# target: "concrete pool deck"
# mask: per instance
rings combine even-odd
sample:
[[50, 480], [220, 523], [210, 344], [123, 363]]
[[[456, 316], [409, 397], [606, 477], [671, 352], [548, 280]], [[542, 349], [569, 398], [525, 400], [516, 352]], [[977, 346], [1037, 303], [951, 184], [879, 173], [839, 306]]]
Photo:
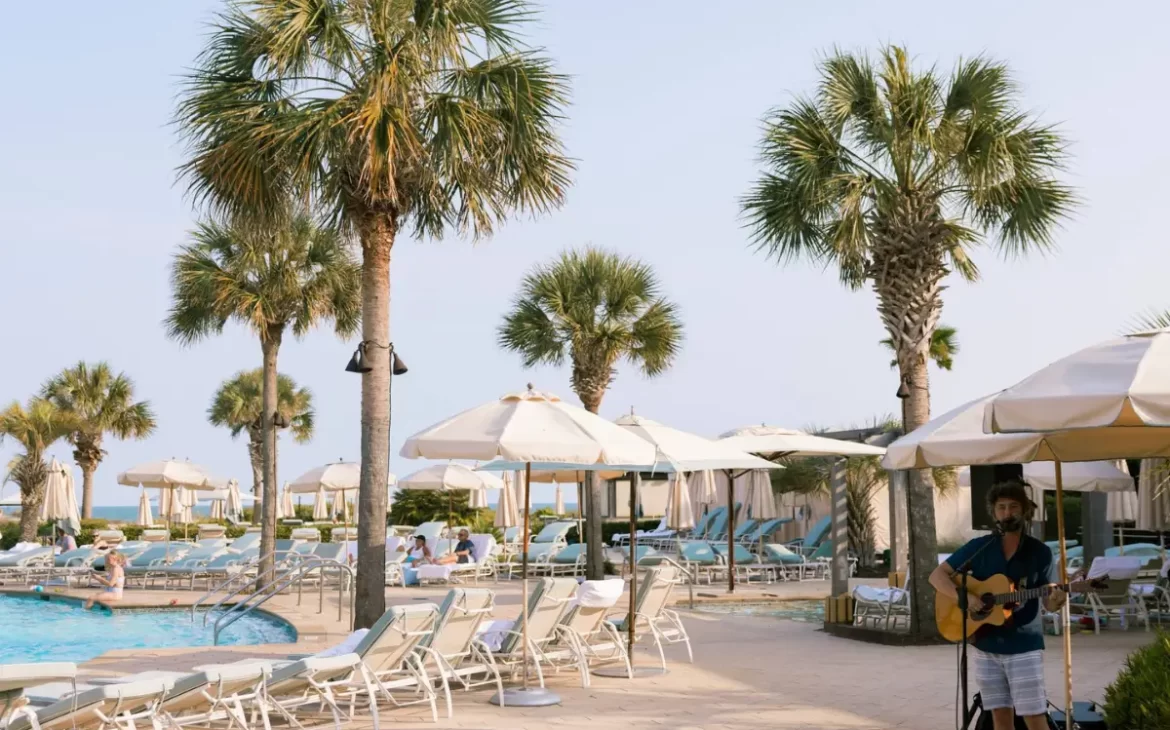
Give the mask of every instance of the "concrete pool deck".
[[[455, 717], [431, 724], [428, 711], [415, 708], [384, 711], [383, 722], [397, 728], [506, 728], [520, 730], [554, 727], [595, 730], [602, 723], [644, 728], [783, 729], [809, 728], [864, 730], [932, 730], [954, 726], [955, 650], [953, 646], [889, 647], [832, 637], [815, 625], [772, 617], [717, 614], [686, 610], [687, 590], [676, 589], [676, 601], [692, 639], [696, 662], [688, 665], [683, 647], [667, 647], [668, 675], [634, 680], [594, 677], [590, 688], [582, 689], [576, 672], [549, 676], [548, 683], [562, 697], [563, 705], [540, 709], [498, 708], [487, 703], [491, 691], [454, 692]], [[299, 629], [296, 645], [274, 645], [114, 651], [82, 665], [86, 676], [126, 674], [152, 669], [188, 670], [197, 665], [236, 661], [243, 657], [281, 658], [291, 653], [314, 651], [336, 644], [349, 630], [337, 617], [336, 595], [326, 597], [326, 612], [317, 615], [317, 594], [311, 602], [307, 593], [299, 607], [294, 596], [279, 596], [264, 605]], [[1090, 633], [1074, 635], [1074, 694], [1077, 699], [1100, 700], [1130, 651], [1153, 639], [1153, 633], [1112, 629], [1095, 636]], [[696, 601], [813, 599], [828, 594], [826, 582], [739, 586], [735, 596], [728, 597], [724, 586], [697, 586]], [[129, 590], [133, 606], [188, 605], [202, 593]], [[388, 605], [441, 601], [449, 587], [429, 586], [420, 588], [386, 588]], [[520, 582], [480, 583], [497, 592], [497, 618], [519, 615]], [[1045, 659], [1050, 697], [1063, 697], [1059, 642], [1050, 639]], [[640, 649], [636, 663], [655, 663], [658, 657]], [[352, 726], [357, 730], [371, 728], [368, 717], [359, 716]], [[90, 591], [68, 591], [84, 596]]]

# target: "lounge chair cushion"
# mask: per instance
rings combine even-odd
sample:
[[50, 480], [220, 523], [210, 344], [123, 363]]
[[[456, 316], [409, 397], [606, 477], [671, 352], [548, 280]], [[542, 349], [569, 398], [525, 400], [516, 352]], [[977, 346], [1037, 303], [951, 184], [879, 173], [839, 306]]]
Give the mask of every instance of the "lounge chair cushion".
[[885, 588], [866, 585], [857, 585], [853, 591], [853, 595], [857, 599], [872, 603], [881, 603], [881, 604], [902, 602], [906, 595], [906, 591], [899, 588]]

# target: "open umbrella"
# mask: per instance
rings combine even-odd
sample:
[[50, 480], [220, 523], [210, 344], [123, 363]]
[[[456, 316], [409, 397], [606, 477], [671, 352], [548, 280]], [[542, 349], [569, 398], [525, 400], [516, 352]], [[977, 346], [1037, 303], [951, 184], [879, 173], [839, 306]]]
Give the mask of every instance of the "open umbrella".
[[167, 527], [167, 556], [169, 560], [170, 528], [174, 509], [163, 509], [164, 505], [172, 508], [175, 500], [167, 498], [175, 489], [184, 488], [199, 491], [210, 491], [215, 488], [214, 480], [207, 471], [189, 462], [171, 459], [144, 463], [118, 474], [118, 483], [125, 486], [160, 489], [160, 516], [166, 515]]
[[[1170, 455], [1170, 368], [1170, 329], [1159, 329], [1113, 339], [1085, 348], [1042, 368], [1024, 380], [992, 397], [985, 407], [983, 427], [987, 433], [1040, 433], [1056, 461], [1059, 545], [1062, 583], [1067, 582], [1067, 554], [1063, 525], [1062, 462], [1163, 456]], [[1071, 729], [1071, 640], [1065, 630], [1065, 701]], [[1066, 606], [1063, 616], [1067, 627], [1069, 612]]]
[[444, 492], [448, 493], [449, 512], [448, 529], [454, 528], [453, 509], [453, 494], [457, 491], [469, 491], [469, 506], [473, 498], [472, 495], [478, 494], [482, 503], [486, 504], [485, 489], [502, 489], [504, 485], [502, 479], [489, 472], [476, 470], [461, 464], [449, 463], [429, 466], [400, 479], [397, 486], [401, 489], [409, 489]]
[[[351, 516], [348, 504], [348, 498], [357, 494], [360, 483], [360, 463], [337, 461], [309, 470], [286, 485], [286, 491], [295, 494], [318, 494], [314, 507], [314, 520], [330, 519], [328, 514], [322, 514], [324, 499], [319, 493], [323, 490], [333, 495], [335, 511], [340, 507], [347, 536]], [[393, 474], [388, 474], [387, 490], [393, 486], [396, 478]]]
[[[523, 516], [522, 545], [527, 546], [529, 537], [532, 464], [555, 463], [598, 465], [654, 464], [656, 450], [645, 441], [586, 410], [566, 403], [555, 395], [536, 391], [530, 385], [526, 392], [510, 394], [463, 412], [411, 436], [404, 444], [400, 454], [406, 458], [459, 459], [488, 461], [499, 458], [525, 463], [526, 476], [522, 501]], [[521, 643], [523, 655], [523, 687], [518, 690], [506, 690], [491, 698], [493, 703], [526, 706], [544, 706], [559, 703], [560, 699], [549, 690], [529, 687], [528, 604], [528, 552], [526, 548], [522, 554]]]

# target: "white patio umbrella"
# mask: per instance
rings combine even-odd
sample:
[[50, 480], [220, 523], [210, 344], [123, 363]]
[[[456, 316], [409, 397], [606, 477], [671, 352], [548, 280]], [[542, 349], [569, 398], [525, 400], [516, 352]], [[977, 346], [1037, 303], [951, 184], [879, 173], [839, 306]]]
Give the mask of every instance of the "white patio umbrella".
[[554, 514], [557, 516], [564, 516], [565, 512], [565, 507], [562, 489], [560, 484], [558, 483], [555, 488], [554, 509]]
[[325, 521], [330, 519], [330, 512], [327, 494], [324, 487], [320, 486], [317, 491], [314, 499], [313, 512], [312, 514], [314, 521]]
[[[343, 524], [348, 528], [351, 518], [348, 500], [357, 494], [360, 483], [360, 463], [337, 461], [309, 470], [286, 485], [286, 491], [296, 494], [317, 494], [321, 488], [334, 495], [334, 509], [336, 514], [339, 504], [343, 515]], [[319, 516], [320, 505], [322, 501], [319, 497], [314, 506], [314, 519], [328, 519], [328, 516]], [[396, 478], [392, 473], [388, 475], [387, 490], [395, 484]]]
[[473, 506], [474, 495], [479, 494], [478, 503], [486, 504], [485, 489], [502, 489], [504, 485], [502, 479], [487, 471], [479, 471], [461, 464], [450, 463], [433, 465], [420, 470], [398, 480], [398, 489], [411, 489], [444, 492], [448, 492], [449, 512], [448, 528], [454, 527], [453, 512], [453, 493], [457, 491], [469, 491], [469, 506]]
[[1170, 529], [1170, 470], [1165, 462], [1160, 460], [1143, 460], [1139, 474], [1138, 497], [1138, 512], [1136, 526], [1139, 530], [1163, 532]]
[[[536, 391], [529, 385], [527, 392], [510, 394], [463, 412], [424, 430], [407, 439], [400, 453], [405, 458], [456, 459], [487, 461], [499, 458], [525, 463], [526, 476], [523, 500], [523, 518], [522, 545], [528, 545], [529, 531], [532, 463], [581, 465], [585, 468], [606, 465], [647, 465], [655, 463], [655, 449], [651, 444], [586, 410], [566, 403], [553, 394]], [[530, 688], [528, 682], [528, 553], [526, 549], [522, 555], [521, 643], [523, 654], [523, 687], [519, 690], [507, 690], [491, 699], [494, 703], [525, 706], [541, 706], [559, 703], [559, 697], [547, 690]]]
[[140, 492], [137, 520], [136, 524], [142, 527], [147, 528], [152, 527], [154, 523], [150, 505], [150, 501], [146, 489], [143, 487]]
[[778, 516], [770, 478], [768, 470], [758, 469], [751, 472], [749, 476], [748, 487], [748, 495], [746, 500], [750, 517], [760, 521], [772, 519]]
[[200, 491], [210, 491], [215, 488], [214, 480], [206, 470], [189, 462], [171, 459], [144, 463], [119, 474], [117, 480], [119, 484], [133, 487], [156, 488], [160, 490], [160, 517], [165, 515], [167, 526], [167, 557], [169, 557], [170, 529], [176, 500], [167, 498], [174, 490], [182, 488]]
[[678, 532], [693, 529], [696, 525], [690, 498], [690, 492], [685, 475], [681, 472], [676, 472], [671, 478], [666, 513], [666, 528]]
[[[226, 490], [225, 507], [226, 516], [239, 521], [243, 512], [242, 498], [237, 480], [231, 479], [228, 483]], [[254, 500], [254, 496], [250, 495]]]
[[882, 456], [885, 452], [883, 448], [865, 444], [818, 436], [795, 430], [765, 425], [741, 427], [722, 434], [719, 441], [742, 451], [758, 455], [769, 460], [791, 456]]
[[[509, 528], [520, 526], [519, 512], [513, 478], [511, 472], [504, 472], [501, 476], [502, 485], [497, 503], [494, 522], [494, 526], [505, 530]], [[521, 475], [517, 472], [517, 479], [523, 479]]]
[[696, 512], [702, 511], [704, 513], [718, 504], [718, 499], [715, 476], [712, 470], [708, 469], [691, 473], [688, 484], [692, 506]]
[[[1111, 462], [1077, 462], [1068, 464], [1062, 469], [1064, 490], [1082, 492], [1104, 492], [1111, 493], [1133, 491], [1133, 480], [1130, 475]], [[1034, 462], [1023, 464], [1023, 478], [1035, 491], [1033, 499], [1038, 507], [1034, 519], [1042, 522], [1045, 518], [1042, 492], [1055, 490], [1055, 465], [1051, 462]], [[958, 486], [971, 487], [970, 467], [963, 467], [958, 474]]]
[[[532, 483], [554, 483], [560, 485], [574, 484], [577, 492], [577, 508], [578, 538], [583, 541], [584, 536], [583, 525], [585, 516], [584, 511], [584, 478], [587, 470], [575, 469], [555, 469], [544, 468], [540, 465], [533, 464], [531, 471]], [[480, 466], [477, 470], [486, 471], [497, 471], [507, 474], [512, 472], [523, 473], [524, 469], [514, 470], [515, 464], [507, 466], [505, 462], [495, 461]], [[598, 469], [589, 469], [598, 479], [603, 481], [622, 478], [626, 472], [614, 470]]]
[[1111, 492], [1107, 495], [1106, 512], [1106, 520], [1111, 523], [1137, 522], [1139, 515], [1139, 496], [1137, 492], [1132, 490]]
[[54, 458], [50, 461], [45, 487], [45, 493], [41, 511], [41, 520], [55, 522], [54, 529], [62, 529], [75, 536], [80, 532], [80, 516], [77, 503], [72, 470]]
[[486, 490], [473, 490], [469, 492], [469, 500], [468, 505], [470, 509], [486, 509], [489, 505]]
[[289, 483], [285, 483], [278, 509], [281, 514], [278, 514], [278, 518], [292, 518], [296, 516], [292, 495], [289, 489]]
[[[1170, 451], [1170, 395], [1170, 329], [1160, 329], [1108, 340], [1081, 350], [1043, 368], [1017, 384], [992, 397], [985, 408], [984, 430], [989, 433], [1042, 433], [1057, 462], [1056, 477], [1062, 582], [1067, 582], [1067, 554], [1063, 531], [1061, 462], [1166, 456]], [[1066, 713], [1071, 705], [1071, 642], [1067, 630], [1064, 635], [1066, 681], [1065, 686]], [[1064, 619], [1067, 627], [1069, 611], [1065, 608]]]

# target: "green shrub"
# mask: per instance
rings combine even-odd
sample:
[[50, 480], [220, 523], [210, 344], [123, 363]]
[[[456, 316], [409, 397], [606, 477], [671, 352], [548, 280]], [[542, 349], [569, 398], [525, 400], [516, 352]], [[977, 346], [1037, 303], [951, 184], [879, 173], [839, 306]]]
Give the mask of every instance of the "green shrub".
[[1170, 634], [1160, 632], [1154, 642], [1133, 652], [1127, 659], [1126, 664], [1112, 684], [1105, 690], [1105, 721], [1110, 728], [1124, 728], [1128, 730], [1164, 730], [1170, 726]]

